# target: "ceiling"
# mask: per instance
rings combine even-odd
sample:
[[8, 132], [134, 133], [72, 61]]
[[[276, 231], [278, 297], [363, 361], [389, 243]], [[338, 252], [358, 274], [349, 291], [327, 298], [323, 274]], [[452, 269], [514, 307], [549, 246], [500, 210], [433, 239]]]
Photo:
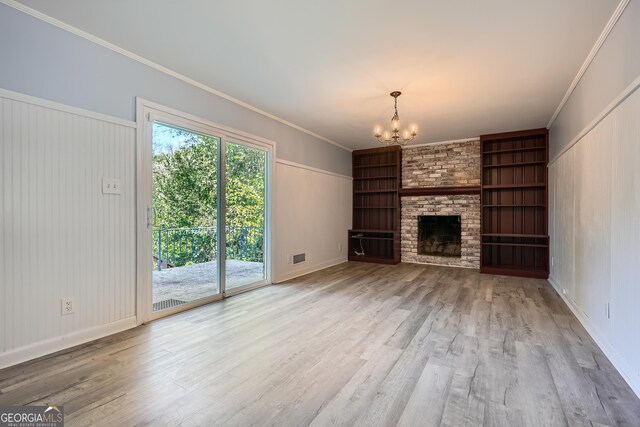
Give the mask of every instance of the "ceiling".
[[388, 126], [393, 110], [392, 90], [402, 90], [398, 108], [402, 124], [415, 123], [421, 128], [416, 143], [452, 140], [497, 132], [546, 126], [617, 5], [619, 0], [546, 0], [524, 1], [502, 0], [326, 0], [322, 1], [276, 0], [163, 1], [153, 0], [19, 0], [26, 5], [331, 140], [352, 149], [380, 145], [371, 137], [374, 124]]

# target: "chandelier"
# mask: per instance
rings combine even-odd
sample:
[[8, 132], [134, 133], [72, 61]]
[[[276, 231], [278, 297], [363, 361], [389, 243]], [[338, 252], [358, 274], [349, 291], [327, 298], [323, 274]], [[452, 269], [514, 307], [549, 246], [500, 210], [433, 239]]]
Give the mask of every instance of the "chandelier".
[[415, 124], [401, 132], [398, 112], [397, 107], [397, 98], [401, 95], [401, 91], [394, 91], [389, 94], [394, 98], [394, 106], [395, 112], [391, 120], [392, 127], [392, 131], [385, 130], [383, 131], [380, 126], [376, 126], [374, 130], [374, 136], [378, 141], [387, 145], [405, 145], [412, 140], [417, 134], [417, 127]]

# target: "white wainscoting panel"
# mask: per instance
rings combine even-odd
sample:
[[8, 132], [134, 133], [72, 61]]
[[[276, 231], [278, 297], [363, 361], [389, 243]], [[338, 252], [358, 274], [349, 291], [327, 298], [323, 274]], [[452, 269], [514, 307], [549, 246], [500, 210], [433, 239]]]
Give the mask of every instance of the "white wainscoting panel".
[[[275, 197], [275, 228], [274, 233], [275, 281], [279, 282], [323, 268], [347, 261], [347, 232], [351, 224], [352, 182], [351, 178], [308, 168], [278, 160], [276, 164]], [[306, 252], [306, 261], [295, 265], [290, 263], [289, 256]]]
[[[77, 109], [56, 108], [47, 102], [39, 104], [28, 97], [12, 96], [4, 90], [0, 95], [0, 244], [0, 367], [60, 349], [87, 330], [109, 331], [104, 325], [136, 325], [126, 320], [135, 316], [135, 252], [134, 191], [135, 129], [118, 121], [109, 121], [96, 116], [84, 115]], [[120, 195], [102, 195], [102, 178], [118, 178], [122, 186]], [[61, 312], [61, 298], [73, 298], [75, 313], [63, 316]]]
[[587, 134], [576, 147], [574, 167], [575, 173], [575, 242], [575, 300], [585, 313], [599, 329], [601, 334], [608, 335], [610, 322], [607, 316], [607, 305], [611, 300], [611, 217], [611, 163], [612, 137], [611, 120], [607, 120]]
[[574, 173], [575, 151], [573, 150], [558, 160], [557, 164], [552, 167], [550, 173], [554, 174], [554, 203], [551, 209], [553, 220], [552, 238], [553, 246], [553, 261], [552, 274], [562, 284], [569, 298], [575, 300], [576, 294], [574, 275], [574, 226], [575, 222], [574, 201]]
[[611, 256], [612, 300], [611, 304], [612, 322], [612, 343], [640, 379], [640, 89], [633, 94], [612, 113], [616, 126], [616, 138], [613, 153], [611, 224], [612, 249]]
[[[559, 292], [567, 289], [566, 301], [636, 393], [640, 395], [640, 166], [640, 90], [635, 90], [590, 131], [550, 166], [552, 204], [550, 216], [554, 224], [551, 229], [554, 260], [550, 280]], [[607, 314], [607, 303], [611, 308]]]

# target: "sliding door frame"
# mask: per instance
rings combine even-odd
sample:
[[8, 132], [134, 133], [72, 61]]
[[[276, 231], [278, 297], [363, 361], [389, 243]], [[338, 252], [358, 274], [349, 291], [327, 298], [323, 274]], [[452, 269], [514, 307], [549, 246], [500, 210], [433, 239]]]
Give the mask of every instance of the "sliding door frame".
[[[136, 150], [136, 312], [138, 324], [146, 323], [152, 320], [216, 301], [235, 294], [271, 284], [274, 258], [272, 251], [273, 222], [272, 215], [272, 196], [276, 146], [275, 142], [209, 121], [138, 97], [136, 101], [136, 119], [137, 127]], [[155, 121], [161, 123], [219, 138], [218, 157], [218, 181], [217, 222], [218, 282], [219, 292], [215, 295], [165, 310], [152, 312], [152, 270], [148, 261], [151, 253], [152, 197], [152, 126]], [[226, 143], [234, 143], [266, 151], [265, 214], [265, 235], [264, 239], [265, 269], [265, 280], [236, 288], [227, 293], [225, 288], [226, 240], [225, 222], [226, 218]]]
[[[231, 289], [227, 289], [225, 284], [224, 296], [230, 296], [257, 288], [271, 283], [272, 272], [271, 239], [272, 233], [271, 212], [272, 196], [271, 185], [273, 173], [274, 156], [271, 147], [253, 140], [237, 136], [233, 136], [223, 141], [222, 152], [222, 158], [224, 170], [224, 178], [219, 181], [223, 181], [224, 188], [222, 192], [222, 201], [226, 207], [226, 148], [228, 143], [234, 144], [265, 152], [265, 194], [264, 231], [265, 235], [264, 240], [264, 263], [265, 269], [264, 276], [264, 280], [258, 282], [250, 283]], [[226, 231], [226, 208], [222, 220], [222, 229]], [[224, 265], [220, 271], [226, 276], [226, 253], [225, 251]]]

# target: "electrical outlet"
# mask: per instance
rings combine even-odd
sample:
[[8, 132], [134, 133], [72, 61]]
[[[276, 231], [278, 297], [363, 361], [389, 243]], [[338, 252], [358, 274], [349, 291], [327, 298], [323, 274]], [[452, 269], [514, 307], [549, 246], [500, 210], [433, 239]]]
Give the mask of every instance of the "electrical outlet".
[[342, 243], [339, 243], [338, 246], [338, 251], [341, 252], [342, 252]]
[[551, 266], [555, 265], [554, 264], [554, 257], [551, 257]]
[[565, 295], [567, 294], [567, 289], [565, 288], [562, 289], [562, 294]]
[[64, 315], [68, 315], [74, 313], [75, 307], [74, 301], [73, 298], [66, 297], [68, 298], [62, 298], [61, 303], [61, 314]]
[[287, 262], [288, 264], [292, 264], [293, 262], [293, 255], [291, 254], [287, 254]]

